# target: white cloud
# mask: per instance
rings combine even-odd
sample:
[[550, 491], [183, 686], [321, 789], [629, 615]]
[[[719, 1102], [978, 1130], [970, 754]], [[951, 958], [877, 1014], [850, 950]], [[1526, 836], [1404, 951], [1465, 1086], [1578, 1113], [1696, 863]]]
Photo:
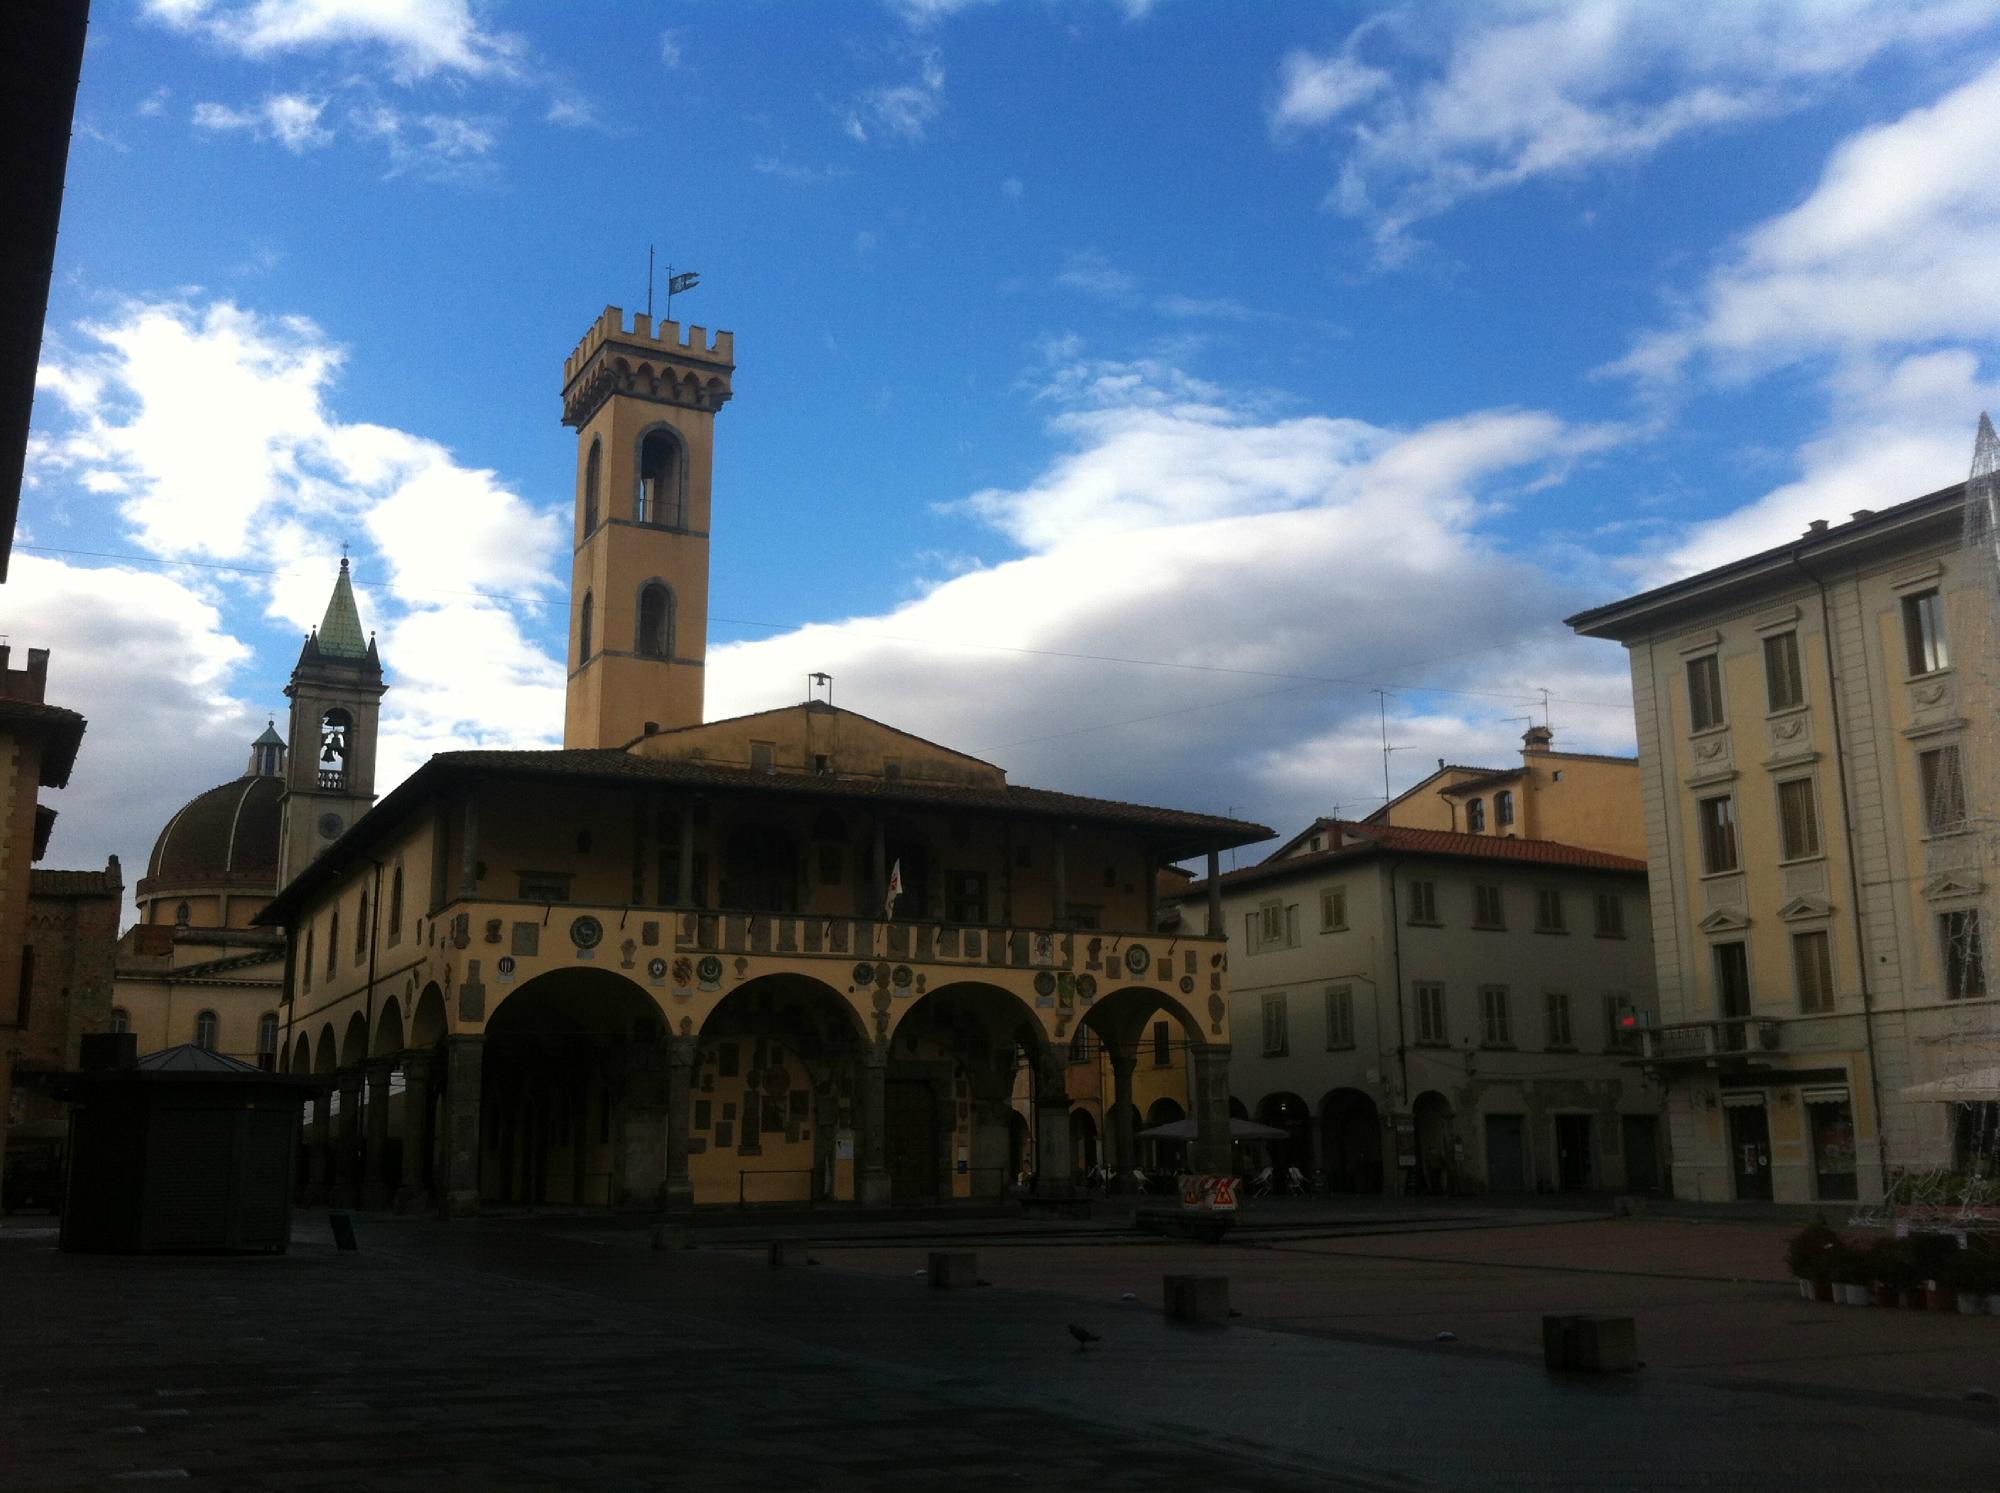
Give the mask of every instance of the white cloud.
[[[381, 789], [437, 748], [475, 743], [554, 744], [560, 733], [562, 665], [530, 642], [523, 624], [565, 596], [551, 568], [564, 534], [558, 514], [529, 505], [493, 472], [464, 465], [440, 444], [412, 432], [340, 420], [331, 402], [345, 352], [306, 318], [262, 316], [224, 301], [205, 303], [135, 302], [115, 318], [79, 329], [77, 353], [55, 344], [39, 377], [46, 437], [36, 447], [37, 478], [75, 508], [109, 504], [95, 530], [126, 526], [126, 543], [164, 557], [241, 564], [254, 572], [247, 579], [211, 570], [205, 600], [228, 609], [227, 623], [199, 614], [169, 638], [202, 631], [207, 651], [233, 664], [244, 651], [222, 629], [248, 639], [283, 635], [280, 654], [322, 615], [340, 549], [351, 544], [365, 623], [379, 632], [392, 687], [384, 706]], [[185, 774], [130, 824], [157, 826], [179, 802], [221, 776], [204, 767], [204, 781]], [[127, 671], [159, 668], [151, 652], [92, 643], [96, 660], [114, 682]], [[122, 572], [73, 571], [69, 585], [126, 590], [139, 617], [156, 576], [126, 587]], [[242, 708], [225, 710], [232, 753], [241, 748]], [[151, 685], [135, 674], [127, 685], [143, 697]]]
[[752, 161], [752, 169], [762, 174], [804, 184], [823, 184], [849, 177], [851, 173], [848, 168], [837, 166], [812, 166], [777, 157], [758, 157]]
[[862, 94], [846, 119], [845, 133], [862, 144], [883, 133], [911, 144], [922, 143], [943, 108], [946, 74], [941, 60], [936, 51], [926, 51], [918, 58], [918, 74], [913, 82], [875, 88]]
[[[917, 598], [889, 612], [712, 649], [708, 678], [711, 716], [785, 702], [806, 670], [831, 670], [841, 703], [1002, 761], [1017, 781], [1294, 820], [1381, 792], [1373, 682], [1477, 690], [1442, 706], [1417, 691], [1391, 705], [1392, 731], [1441, 711], [1463, 717], [1475, 739], [1437, 747], [1455, 756], [1519, 734], [1505, 722], [1545, 685], [1567, 703], [1566, 744], [1618, 748], [1630, 741], [1622, 658], [1563, 636], [1555, 619], [1581, 597], [1499, 544], [1481, 525], [1497, 504], [1618, 437], [1534, 411], [1487, 410], [1407, 431], [1332, 416], [1268, 419], [1248, 400], [1169, 364], [1097, 360], [1055, 369], [1049, 379], [1057, 455], [1034, 481], [945, 506], [995, 527], [1020, 549], [1014, 558], [972, 566], [956, 552]], [[1400, 785], [1423, 765], [1407, 756], [1395, 768]]]
[[1113, 265], [1096, 251], [1080, 251], [1069, 256], [1063, 270], [1057, 275], [1057, 283], [1062, 287], [1105, 298], [1117, 298], [1131, 295], [1139, 288], [1136, 277]]
[[379, 141], [388, 151], [391, 177], [409, 175], [424, 180], [448, 184], [469, 185], [489, 179], [493, 166], [490, 155], [498, 141], [498, 123], [489, 118], [428, 113], [411, 116], [390, 106], [377, 104], [351, 112], [350, 121], [361, 134]]
[[1013, 201], [1018, 201], [1023, 197], [1025, 189], [1022, 179], [1017, 176], [1010, 176], [1003, 179], [1000, 185], [1000, 190], [1003, 197]]
[[134, 109], [137, 114], [144, 117], [156, 117], [164, 113], [166, 104], [171, 96], [171, 91], [166, 85], [160, 85], [147, 94]]
[[397, 78], [408, 81], [446, 72], [477, 77], [513, 74], [523, 49], [519, 38], [481, 27], [468, 0], [234, 0], [146, 0], [146, 13], [172, 28], [202, 36], [228, 50], [253, 59], [333, 48], [383, 52]]
[[285, 148], [297, 154], [332, 143], [335, 134], [321, 123], [327, 101], [298, 94], [275, 94], [265, 97], [254, 108], [239, 110], [214, 102], [197, 102], [191, 119], [196, 127], [217, 132], [244, 130], [259, 139], [274, 139]]
[[44, 796], [59, 815], [47, 863], [67, 867], [101, 865], [110, 853], [122, 857], [128, 888], [144, 873], [153, 839], [172, 811], [193, 795], [241, 772], [262, 717], [229, 690], [234, 676], [248, 658], [248, 649], [229, 633], [213, 600], [194, 585], [140, 568], [83, 568], [17, 549], [8, 575], [8, 627], [18, 666], [27, 647], [50, 648], [49, 701], [84, 714], [88, 724], [69, 790]]
[[1293, 53], [1284, 60], [1272, 123], [1284, 133], [1311, 128], [1338, 130], [1342, 171], [1331, 202], [1342, 213], [1369, 221], [1380, 257], [1393, 262], [1410, 252], [1409, 229], [1466, 198], [1647, 155], [1681, 136], [1795, 109], [1816, 98], [1825, 85], [1895, 48], [1931, 46], [1992, 26], [1997, 12], [1989, 0], [1750, 0], [1693, 11], [1667, 0], [1604, 0], [1584, 6], [1561, 0], [1510, 0], [1449, 11], [1415, 6], [1371, 16], [1330, 54]]
[[2000, 279], [1992, 272], [2000, 235], [2000, 62], [1934, 103], [1849, 138], [1833, 152], [1815, 188], [1797, 207], [1755, 228], [1736, 245], [1699, 293], [1694, 313], [1680, 325], [1644, 337], [1619, 367], [1651, 378], [1670, 377], [1700, 357], [1728, 377], [1742, 377], [1816, 353], [1865, 354], [1884, 346], [1916, 347], [1936, 340], [1988, 339], [2000, 333]]
[[683, 65], [684, 51], [679, 31], [672, 29], [668, 29], [662, 32], [660, 42], [660, 55], [663, 66], [669, 70], [678, 69]]

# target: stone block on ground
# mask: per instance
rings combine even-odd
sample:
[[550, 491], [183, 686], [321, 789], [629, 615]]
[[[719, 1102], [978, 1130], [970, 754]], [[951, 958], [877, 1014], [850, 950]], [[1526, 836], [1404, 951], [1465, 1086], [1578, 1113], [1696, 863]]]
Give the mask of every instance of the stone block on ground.
[[970, 1288], [979, 1285], [976, 1252], [968, 1250], [930, 1251], [928, 1257], [928, 1281], [931, 1288], [944, 1289]]
[[1599, 1373], [1629, 1372], [1638, 1369], [1635, 1319], [1627, 1316], [1565, 1314], [1543, 1316], [1543, 1338], [1546, 1367], [1554, 1369]]
[[768, 1262], [771, 1268], [783, 1268], [810, 1264], [811, 1246], [810, 1241], [799, 1239], [772, 1240], [769, 1245]]
[[689, 1225], [669, 1223], [657, 1226], [653, 1232], [652, 1247], [657, 1251], [693, 1249], [692, 1231]]
[[1192, 1322], [1228, 1322], [1230, 1315], [1227, 1275], [1180, 1274], [1164, 1276], [1165, 1314], [1169, 1320]]

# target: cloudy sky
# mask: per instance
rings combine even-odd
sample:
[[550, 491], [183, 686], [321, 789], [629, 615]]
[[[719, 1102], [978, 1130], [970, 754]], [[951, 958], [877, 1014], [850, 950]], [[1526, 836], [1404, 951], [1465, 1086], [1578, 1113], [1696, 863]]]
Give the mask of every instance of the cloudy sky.
[[2000, 326], [2000, 3], [1942, 0], [1227, 5], [1196, 0], [985, 0], [539, 5], [510, 0], [139, 0], [96, 6], [80, 94], [14, 569], [0, 599], [0, 632], [54, 652], [51, 692], [92, 721], [49, 863], [139, 862], [177, 804], [240, 771], [347, 548], [389, 670], [382, 790], [436, 749], [559, 743], [574, 436], [559, 424], [560, 362], [604, 305], [644, 306], [647, 254], [703, 276], [677, 313], [737, 333], [736, 398], [719, 419], [708, 714], [793, 702], [815, 668], [834, 673], [836, 701], [1000, 761], [1016, 782], [1240, 814], [1288, 830], [1317, 812], [1365, 813], [1383, 794], [1383, 716], [1399, 790], [1440, 758], [1503, 765], [1531, 715], [1576, 750], [1631, 750], [1623, 653], [1566, 635], [1564, 614], [1964, 477]]

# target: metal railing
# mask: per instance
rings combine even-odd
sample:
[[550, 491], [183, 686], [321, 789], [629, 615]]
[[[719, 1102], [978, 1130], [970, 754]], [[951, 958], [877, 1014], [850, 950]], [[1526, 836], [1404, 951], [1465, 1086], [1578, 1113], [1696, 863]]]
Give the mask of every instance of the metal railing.
[[1768, 1018], [1734, 1017], [1701, 1022], [1676, 1024], [1640, 1032], [1641, 1059], [1650, 1062], [1696, 1062], [1777, 1052], [1782, 1044], [1781, 1022]]

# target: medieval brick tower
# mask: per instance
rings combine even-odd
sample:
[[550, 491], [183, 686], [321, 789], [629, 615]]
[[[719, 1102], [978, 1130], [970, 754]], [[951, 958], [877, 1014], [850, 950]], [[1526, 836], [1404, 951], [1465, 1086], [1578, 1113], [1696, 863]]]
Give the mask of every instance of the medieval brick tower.
[[563, 421], [578, 432], [578, 468], [564, 745], [568, 748], [620, 747], [650, 731], [695, 725], [702, 721], [708, 592], [708, 546], [715, 414], [732, 394], [733, 334], [679, 326], [635, 314], [627, 331], [622, 309], [608, 307], [564, 365]]
[[382, 666], [373, 637], [363, 633], [349, 575], [349, 562], [344, 558], [322, 622], [306, 640], [285, 693], [290, 700], [290, 750], [282, 802], [278, 885], [281, 889], [372, 806], [380, 698], [385, 692]]

